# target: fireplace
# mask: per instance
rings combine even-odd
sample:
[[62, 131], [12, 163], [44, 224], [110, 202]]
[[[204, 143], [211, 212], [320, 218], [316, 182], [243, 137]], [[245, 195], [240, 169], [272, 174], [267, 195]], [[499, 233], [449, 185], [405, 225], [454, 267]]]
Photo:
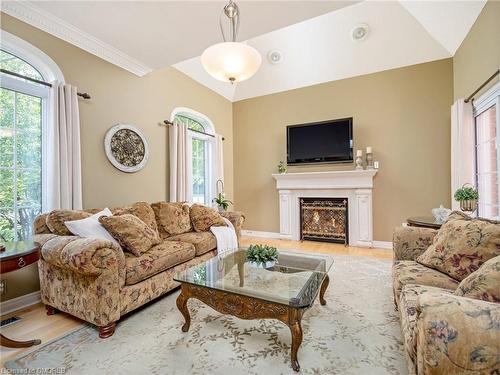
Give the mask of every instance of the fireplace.
[[348, 234], [348, 198], [300, 198], [300, 220], [301, 240], [308, 240], [332, 242], [343, 243], [347, 245], [349, 243]]

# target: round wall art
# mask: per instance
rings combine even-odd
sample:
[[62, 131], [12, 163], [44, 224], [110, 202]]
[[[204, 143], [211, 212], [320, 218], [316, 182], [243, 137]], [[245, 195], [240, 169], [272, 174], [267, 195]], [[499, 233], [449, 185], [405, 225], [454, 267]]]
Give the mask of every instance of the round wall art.
[[130, 173], [138, 171], [144, 167], [148, 159], [149, 152], [148, 148], [148, 144], [144, 136], [140, 130], [132, 125], [118, 124], [107, 131], [104, 142], [105, 150], [107, 156], [110, 162], [119, 170]]

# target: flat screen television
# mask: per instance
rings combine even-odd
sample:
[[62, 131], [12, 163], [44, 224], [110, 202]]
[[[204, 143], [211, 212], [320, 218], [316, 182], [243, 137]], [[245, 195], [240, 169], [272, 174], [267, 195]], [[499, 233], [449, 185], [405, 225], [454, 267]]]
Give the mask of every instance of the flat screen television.
[[287, 126], [287, 165], [324, 163], [344, 163], [353, 162], [353, 141], [352, 118], [346, 118], [306, 124], [294, 125]]

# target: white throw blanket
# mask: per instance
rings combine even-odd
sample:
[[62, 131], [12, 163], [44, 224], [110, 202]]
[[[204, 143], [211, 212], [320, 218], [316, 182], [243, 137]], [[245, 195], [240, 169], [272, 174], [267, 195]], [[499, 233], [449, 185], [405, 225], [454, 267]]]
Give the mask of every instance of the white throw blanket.
[[212, 226], [210, 229], [216, 238], [217, 244], [217, 249], [219, 255], [227, 251], [236, 250], [238, 247], [237, 236], [233, 225], [227, 218], [223, 218], [227, 225], [227, 227], [217, 226]]

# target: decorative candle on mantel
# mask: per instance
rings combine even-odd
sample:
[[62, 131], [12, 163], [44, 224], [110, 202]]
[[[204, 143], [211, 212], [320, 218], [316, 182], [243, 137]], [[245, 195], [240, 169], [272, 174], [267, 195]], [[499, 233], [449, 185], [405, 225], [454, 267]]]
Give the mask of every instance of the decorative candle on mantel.
[[356, 170], [362, 170], [363, 168], [362, 150], [357, 150], [356, 155], [356, 161], [355, 159], [356, 166]]
[[373, 163], [373, 159], [372, 148], [373, 147], [369, 146], [366, 149], [366, 169], [374, 169]]

